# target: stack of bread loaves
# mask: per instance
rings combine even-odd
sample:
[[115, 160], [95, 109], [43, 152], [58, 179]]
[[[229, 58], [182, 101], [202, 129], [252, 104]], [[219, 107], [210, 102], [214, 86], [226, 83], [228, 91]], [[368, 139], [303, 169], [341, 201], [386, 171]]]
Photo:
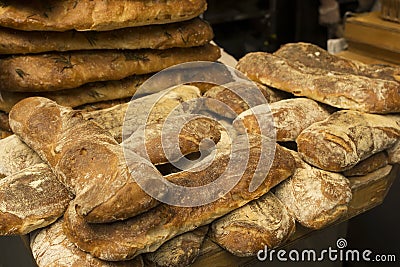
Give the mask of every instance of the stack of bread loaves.
[[[253, 80], [257, 86], [233, 78], [224, 85], [215, 86], [204, 92], [194, 85], [181, 85], [168, 90], [146, 95], [131, 102], [96, 111], [73, 110], [44, 97], [29, 97], [15, 104], [10, 111], [10, 127], [15, 134], [0, 141], [0, 235], [29, 234], [33, 256], [39, 266], [187, 266], [194, 262], [206, 237], [233, 254], [241, 257], [254, 256], [260, 250], [279, 246], [290, 240], [298, 224], [311, 229], [320, 229], [345, 216], [352, 197], [351, 178], [372, 173], [377, 177], [388, 175], [393, 165], [400, 163], [400, 96], [399, 70], [392, 67], [370, 66], [336, 57], [313, 45], [298, 43], [284, 46], [274, 54], [252, 52], [240, 60], [236, 67]], [[192, 207], [165, 204], [149, 195], [136, 183], [142, 179], [150, 188], [164, 188], [161, 178], [183, 187], [198, 187], [211, 184], [224, 175], [238, 181], [228, 193], [207, 204]], [[277, 140], [264, 134], [261, 118], [272, 118]], [[274, 151], [268, 174], [261, 172], [268, 165], [262, 148], [265, 143], [271, 143]], [[183, 170], [167, 163], [187, 163], [188, 159], [196, 159], [195, 169]], [[210, 139], [216, 145], [214, 150], [200, 150], [203, 139]], [[128, 121], [133, 133], [122, 139], [122, 123]], [[178, 139], [179, 153], [167, 153], [174, 139]], [[173, 109], [173, 124], [165, 128], [166, 121]], [[263, 181], [254, 191], [249, 190], [254, 180]], [[164, 190], [160, 197], [173, 197], [175, 192]], [[242, 164], [229, 164], [233, 154]], [[207, 193], [189, 196], [196, 200]], [[172, 1], [154, 1], [154, 4], [172, 3]], [[212, 114], [212, 118], [193, 114]]]
[[[101, 0], [29, 1], [2, 1], [0, 8], [0, 55], [0, 118], [1, 122], [16, 102], [27, 97], [39, 95], [53, 100], [62, 105], [76, 108], [86, 104], [118, 99], [130, 99], [140, 85], [153, 73], [176, 64], [191, 61], [216, 61], [220, 56], [219, 48], [210, 44], [214, 34], [209, 24], [197, 17], [206, 10], [207, 4], [205, 0], [164, 1], [148, 0], [139, 0], [105, 1]], [[10, 131], [7, 124], [0, 123], [0, 131]]]

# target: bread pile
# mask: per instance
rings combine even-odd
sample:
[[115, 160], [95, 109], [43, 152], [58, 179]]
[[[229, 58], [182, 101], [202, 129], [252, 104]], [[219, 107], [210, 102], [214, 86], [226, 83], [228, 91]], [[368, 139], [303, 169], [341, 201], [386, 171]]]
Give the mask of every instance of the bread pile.
[[[248, 54], [239, 61], [237, 68], [257, 83], [256, 87], [234, 78], [222, 86], [214, 86], [205, 93], [193, 85], [183, 85], [136, 99], [129, 104], [122, 104], [106, 109], [94, 111], [77, 111], [43, 97], [27, 98], [14, 105], [10, 113], [10, 127], [15, 134], [0, 141], [3, 150], [0, 156], [0, 207], [0, 235], [31, 233], [31, 247], [38, 266], [187, 266], [194, 262], [206, 237], [237, 256], [255, 256], [260, 249], [278, 247], [291, 239], [298, 223], [310, 229], [320, 229], [345, 216], [352, 197], [350, 178], [374, 173], [378, 176], [388, 175], [393, 165], [399, 163], [400, 124], [399, 103], [395, 98], [387, 98], [400, 93], [397, 68], [386, 67], [382, 69], [332, 56], [325, 51], [309, 44], [297, 43], [284, 46], [274, 54], [260, 53]], [[184, 187], [197, 187], [212, 183], [225, 172], [239, 181], [228, 194], [211, 203], [194, 207], [179, 207], [162, 203], [146, 194], [135, 181], [144, 176], [151, 187], [164, 188], [160, 178]], [[180, 149], [184, 158], [172, 154], [173, 161], [198, 158], [209, 165], [205, 168], [194, 171], [182, 170], [168, 164], [170, 159], [162, 149], [162, 139], [166, 139], [168, 145], [177, 131]], [[271, 142], [275, 150], [270, 170], [266, 176], [256, 169], [264, 166], [262, 142]], [[265, 135], [259, 118], [273, 117], [276, 141]], [[216, 145], [215, 153], [199, 155], [202, 139], [211, 139]], [[373, 88], [368, 89], [354, 82], [360, 79], [387, 85], [380, 93]], [[125, 115], [134, 127], [132, 136], [122, 140], [122, 126]], [[185, 126], [178, 131], [174, 127], [163, 129], [164, 121], [175, 108], [173, 121]], [[129, 144], [128, 156], [134, 172], [129, 172], [120, 141]], [[245, 167], [244, 173], [240, 172], [241, 163], [228, 168], [232, 150]], [[263, 183], [253, 191], [249, 191], [252, 181], [260, 179]], [[148, 105], [155, 99], [159, 99], [148, 117]], [[213, 117], [193, 117], [193, 113], [213, 114]], [[144, 143], [148, 155], [146, 159], [140, 143]], [[375, 95], [377, 102], [369, 103], [370, 95]], [[146, 135], [140, 129], [146, 125]], [[215, 105], [215, 100], [226, 105]]]
[[213, 32], [209, 24], [197, 17], [207, 9], [206, 0], [164, 1], [146, 0], [104, 1], [100, 0], [58, 1], [53, 0], [45, 1], [4, 1], [0, 7], [0, 38], [1, 42], [0, 53], [0, 128], [3, 137], [10, 133], [10, 127], [2, 121], [14, 104], [28, 96], [43, 96], [65, 106], [81, 109], [86, 108], [85, 103], [99, 110], [105, 106], [96, 103], [118, 99], [107, 106], [128, 101], [144, 81], [154, 73], [176, 64], [192, 61], [216, 61], [220, 56], [219, 48], [209, 43], [213, 37]]

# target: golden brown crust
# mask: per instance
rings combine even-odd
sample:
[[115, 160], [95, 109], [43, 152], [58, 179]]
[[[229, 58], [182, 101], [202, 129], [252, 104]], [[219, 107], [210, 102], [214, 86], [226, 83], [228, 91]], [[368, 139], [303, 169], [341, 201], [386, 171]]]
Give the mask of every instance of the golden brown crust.
[[382, 152], [377, 153], [363, 160], [356, 165], [352, 168], [342, 173], [347, 177], [356, 176], [362, 176], [366, 175], [383, 167], [384, 167], [389, 164], [389, 160], [388, 155], [386, 151], [382, 151]]
[[[0, 92], [1, 97], [0, 100], [0, 109], [8, 113], [16, 103], [25, 98], [36, 96], [44, 97], [52, 100], [63, 106], [82, 109], [80, 106], [87, 104], [91, 104], [105, 101], [130, 98], [135, 94], [137, 90], [150, 76], [148, 75], [137, 75], [128, 77], [121, 80], [113, 81], [95, 82], [83, 85], [77, 88], [49, 92], [35, 93], [14, 92], [4, 91]], [[2, 112], [0, 112], [0, 130], [2, 127], [1, 123]], [[7, 118], [7, 124], [8, 122], [8, 116]]]
[[[60, 181], [65, 185], [76, 195], [75, 202], [81, 215], [85, 216], [88, 221], [97, 222], [104, 222], [127, 218], [142, 212], [152, 207], [156, 204], [154, 200], [141, 190], [129, 173], [123, 150], [107, 131], [100, 128], [97, 124], [83, 119], [80, 113], [58, 105], [54, 102], [45, 98], [33, 97], [20, 102], [10, 111], [10, 123], [13, 130], [21, 139], [40, 155], [43, 160], [50, 165]], [[146, 176], [151, 180], [155, 178], [160, 179], [161, 175], [151, 164], [135, 154], [131, 153], [130, 157], [134, 158], [131, 168], [137, 169], [135, 175]], [[119, 198], [121, 205], [112, 207], [108, 205], [107, 201], [114, 201]], [[128, 191], [132, 195], [125, 195]]]
[[400, 141], [393, 146], [394, 147], [389, 148], [387, 152], [388, 154], [389, 159], [388, 159], [390, 164], [400, 164]]
[[347, 207], [352, 197], [352, 194], [349, 180], [342, 175], [337, 173], [332, 173], [312, 167], [303, 161], [296, 152], [291, 151], [296, 161], [296, 170], [292, 177], [291, 177], [276, 187], [275, 194], [282, 202], [299, 223], [306, 227], [316, 229], [320, 229], [337, 220], [347, 212]]
[[49, 167], [45, 164], [37, 164], [0, 180], [0, 235], [24, 235], [36, 229], [47, 226], [55, 221], [64, 214], [70, 200], [72, 200], [72, 196], [68, 191], [56, 178]]
[[270, 54], [262, 52], [257, 52], [248, 54], [240, 59], [236, 69], [246, 74], [250, 79], [278, 89], [292, 93], [299, 96], [305, 96], [315, 100], [338, 108], [349, 109], [372, 113], [391, 113], [400, 112], [400, 83], [396, 81], [376, 79], [358, 75], [348, 74], [321, 69], [307, 67], [303, 65], [291, 63], [289, 60]]
[[183, 22], [161, 25], [157, 25], [129, 28], [104, 32], [91, 31], [87, 32], [68, 31], [66, 32], [39, 32], [31, 31], [27, 32], [4, 28], [0, 28], [0, 38], [2, 42], [0, 49], [0, 54], [16, 54], [39, 53], [53, 51], [69, 51], [107, 49], [127, 49], [134, 50], [147, 48], [154, 49], [166, 49], [176, 47], [189, 47], [205, 45], [213, 39], [213, 31], [209, 24], [198, 18], [192, 20]]
[[185, 233], [170, 240], [165, 243], [159, 248], [155, 252], [149, 253], [143, 255], [147, 267], [181, 267], [190, 266], [196, 259], [200, 252], [201, 247], [206, 236], [208, 230], [208, 226], [204, 226], [194, 230], [190, 232]]
[[310, 99], [304, 98], [296, 98], [292, 99], [283, 100], [269, 104], [265, 104], [244, 112], [237, 117], [234, 121], [233, 124], [235, 128], [239, 133], [243, 133], [246, 131], [250, 133], [259, 134], [262, 121], [258, 118], [265, 118], [272, 115], [274, 121], [274, 125], [276, 133], [276, 140], [284, 142], [295, 141], [299, 134], [305, 129], [314, 123], [326, 119], [330, 114], [328, 110], [318, 103]]
[[324, 121], [318, 122], [303, 131], [296, 140], [298, 146], [298, 150], [302, 159], [312, 165], [328, 171], [341, 172], [352, 168], [359, 162], [378, 152], [382, 151], [394, 145], [400, 139], [400, 127], [394, 120], [387, 116], [383, 115], [369, 114], [356, 111], [344, 110], [334, 113]]
[[325, 50], [313, 44], [300, 42], [296, 43], [290, 43], [284, 45], [273, 54], [275, 55], [284, 58], [293, 63], [303, 65], [310, 68], [317, 68], [337, 72], [358, 75], [367, 77], [392, 81], [399, 81], [400, 68], [389, 66], [365, 64], [361, 62], [347, 59], [337, 56], [331, 54]]
[[64, 233], [62, 225], [64, 221], [61, 219], [53, 224], [32, 234], [30, 244], [33, 256], [38, 266], [39, 267], [81, 267], [85, 266], [96, 267], [145, 267], [141, 256], [140, 256], [130, 261], [120, 262], [107, 262], [93, 257], [89, 254], [84, 252], [79, 249], [71, 242], [68, 239]]
[[93, 30], [99, 31], [112, 30], [121, 28], [155, 24], [162, 24], [187, 20], [198, 16], [206, 10], [207, 5], [205, 0], [170, 0], [166, 1], [144, 0], [125, 0], [117, 1], [83, 0], [77, 1], [69, 0], [57, 1], [49, 0], [45, 1], [35, 0], [30, 2], [20, 1], [8, 2], [0, 8], [0, 26], [29, 31], [63, 31], [74, 29], [82, 31]]
[[[97, 257], [109, 260], [117, 260], [128, 259], [143, 253], [154, 251], [168, 240], [182, 233], [193, 230], [201, 225], [205, 225], [239, 207], [263, 195], [274, 186], [291, 175], [294, 171], [294, 163], [293, 158], [288, 152], [277, 146], [274, 160], [267, 176], [262, 185], [252, 192], [247, 191], [259, 160], [261, 136], [251, 136], [250, 141], [250, 148], [249, 159], [246, 169], [239, 182], [228, 194], [209, 204], [195, 207], [180, 207], [162, 204], [140, 215], [125, 221], [108, 224], [88, 224], [76, 213], [75, 204], [71, 203], [65, 215], [65, 228], [67, 236], [79, 247]], [[165, 177], [183, 186], [199, 186], [214, 181], [225, 169], [220, 166], [227, 166], [226, 161], [229, 161], [229, 148], [226, 154], [204, 170], [197, 172], [184, 171]], [[248, 143], [243, 140], [235, 149], [242, 152], [248, 149]], [[237, 168], [241, 167], [236, 165], [228, 172], [233, 175], [239, 175]]]
[[153, 73], [174, 65], [191, 61], [216, 61], [220, 56], [220, 49], [214, 45], [208, 44], [200, 47], [184, 48], [174, 48], [163, 50], [127, 50], [123, 51], [113, 50], [89, 51], [77, 51], [65, 53], [52, 53], [33, 55], [25, 55], [8, 57], [0, 60], [0, 90], [20, 92], [41, 92], [75, 88], [87, 83], [99, 81], [119, 80], [129, 76]]
[[270, 192], [263, 196], [228, 214], [212, 223], [210, 235], [213, 241], [214, 241], [225, 249], [237, 256], [244, 257], [255, 256], [259, 250], [263, 250], [266, 246], [270, 249], [278, 246], [286, 241], [295, 231], [295, 221], [281, 201]]

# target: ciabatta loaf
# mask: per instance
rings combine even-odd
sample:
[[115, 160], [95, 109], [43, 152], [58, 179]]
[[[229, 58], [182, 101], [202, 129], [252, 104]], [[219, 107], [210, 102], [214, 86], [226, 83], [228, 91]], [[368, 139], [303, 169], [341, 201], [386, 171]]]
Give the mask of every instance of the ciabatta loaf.
[[37, 164], [0, 180], [0, 235], [23, 235], [35, 230], [46, 226], [52, 223], [63, 215], [69, 203], [72, 199], [72, 195], [68, 191], [56, 178], [51, 169], [45, 164]]
[[155, 24], [162, 24], [187, 20], [198, 16], [206, 10], [207, 4], [205, 0], [171, 0], [167, 1], [145, 0], [120, 0], [116, 1], [86, 0], [75, 1], [71, 0], [55, 1], [56, 0], [45, 1], [35, 0], [27, 2], [13, 1], [1, 6], [0, 13], [0, 26], [28, 31], [63, 31], [74, 29], [81, 31], [93, 30], [98, 31], [112, 30], [121, 28]]
[[0, 90], [22, 92], [35, 92], [54, 91], [64, 89], [75, 88], [90, 82], [115, 80], [119, 80], [132, 75], [148, 74], [159, 71], [171, 66], [182, 63], [194, 61], [216, 61], [220, 56], [220, 49], [216, 46], [208, 44], [203, 46], [188, 48], [174, 48], [163, 50], [106, 50], [101, 52], [95, 51], [77, 51], [61, 53], [51, 53], [31, 55], [19, 55], [0, 59]]
[[298, 151], [303, 160], [312, 165], [328, 171], [341, 172], [352, 168], [358, 163], [376, 153], [391, 147], [400, 139], [400, 125], [390, 117], [382, 115], [370, 114], [356, 111], [344, 110], [334, 113], [325, 120], [314, 124], [303, 131], [297, 138]]
[[296, 170], [292, 177], [291, 177], [276, 187], [275, 194], [299, 223], [306, 227], [316, 229], [320, 229], [328, 225], [337, 220], [347, 212], [348, 208], [348, 204], [352, 198], [352, 194], [349, 180], [341, 174], [329, 172], [312, 167], [306, 163], [298, 156], [296, 152], [291, 151], [296, 161]]
[[238, 61], [237, 69], [247, 75], [250, 79], [278, 89], [292, 93], [298, 96], [304, 96], [335, 107], [343, 109], [349, 109], [372, 113], [393, 113], [400, 112], [400, 81], [386, 80], [351, 74], [332, 71], [325, 69], [307, 67], [298, 63], [294, 64], [290, 60], [267, 53], [263, 52], [256, 52], [248, 54]]
[[[127, 218], [142, 212], [154, 206], [156, 202], [142, 190], [130, 174], [127, 166], [123, 149], [108, 132], [94, 123], [83, 119], [81, 113], [58, 105], [54, 102], [45, 98], [33, 97], [21, 101], [14, 106], [10, 113], [10, 123], [14, 133], [39, 154], [42, 159], [49, 165], [62, 183], [76, 195], [75, 204], [78, 208], [79, 213], [89, 221], [96, 222], [104, 222]], [[134, 153], [130, 153], [131, 161], [130, 168], [136, 170], [132, 175], [146, 176], [150, 181], [154, 179], [159, 180], [161, 175], [152, 164]], [[118, 206], [109, 205], [118, 202]]]
[[266, 246], [271, 249], [278, 246], [286, 241], [295, 231], [295, 221], [293, 216], [289, 214], [287, 209], [278, 198], [277, 198], [270, 192], [265, 195], [228, 214], [212, 223], [210, 235], [213, 241], [236, 256], [244, 257], [255, 256], [259, 250], [263, 250]]

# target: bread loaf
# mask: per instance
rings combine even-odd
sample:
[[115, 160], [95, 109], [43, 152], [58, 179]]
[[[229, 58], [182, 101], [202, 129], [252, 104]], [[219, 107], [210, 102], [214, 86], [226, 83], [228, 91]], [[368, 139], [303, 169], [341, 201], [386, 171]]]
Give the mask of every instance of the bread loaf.
[[297, 42], [299, 43], [291, 43], [281, 46], [273, 55], [284, 58], [293, 64], [299, 64], [311, 68], [325, 69], [325, 70], [347, 74], [353, 74], [367, 77], [392, 81], [400, 81], [400, 68], [391, 66], [376, 65], [370, 64], [365, 64], [356, 60], [352, 60], [333, 55], [321, 48], [313, 44], [309, 43]]
[[148, 75], [138, 75], [136, 76], [132, 76], [116, 81], [112, 81], [96, 82], [83, 85], [77, 88], [71, 89], [48, 92], [36, 93], [31, 92], [31, 93], [16, 92], [2, 91], [1, 94], [3, 97], [0, 101], [0, 110], [9, 112], [13, 106], [19, 101], [25, 98], [35, 96], [40, 96], [48, 98], [56, 102], [61, 105], [75, 108], [85, 104], [110, 100], [130, 98], [135, 94], [137, 90], [150, 76]]
[[392, 147], [387, 150], [388, 156], [388, 160], [390, 164], [400, 164], [400, 141], [399, 141]]
[[210, 236], [216, 243], [236, 256], [243, 257], [255, 256], [259, 250], [263, 250], [266, 246], [271, 249], [278, 246], [286, 241], [295, 231], [295, 221], [281, 201], [270, 192], [263, 196], [232, 212], [217, 220], [212, 223]]
[[107, 50], [99, 52], [97, 51], [78, 51], [62, 53], [51, 53], [32, 55], [21, 55], [0, 59], [0, 90], [20, 92], [40, 92], [74, 88], [90, 82], [113, 80], [119, 80], [132, 75], [138, 75], [156, 72], [171, 66], [185, 62], [196, 61], [216, 61], [220, 56], [220, 52], [219, 48], [210, 44], [204, 46], [188, 48], [174, 48], [163, 50]]
[[371, 113], [391, 113], [400, 112], [400, 83], [396, 81], [370, 78], [365, 76], [336, 72], [325, 69], [307, 67], [298, 63], [294, 64], [289, 60], [270, 54], [262, 52], [256, 52], [248, 54], [238, 61], [237, 69], [247, 75], [250, 79], [278, 89], [292, 93], [298, 96], [304, 96], [329, 105], [339, 108], [356, 110]]
[[[292, 156], [288, 152], [277, 146], [274, 160], [267, 176], [262, 185], [252, 192], [248, 191], [251, 180], [266, 175], [261, 172], [254, 173], [260, 157], [260, 147], [262, 139], [260, 136], [250, 136], [249, 141], [245, 138], [238, 140], [237, 145], [232, 147], [233, 152], [239, 154], [237, 159], [241, 162], [248, 162], [242, 176], [239, 169], [243, 167], [238, 164], [233, 164], [232, 168], [226, 170], [228, 178], [236, 177], [241, 179], [229, 193], [215, 201], [205, 205], [193, 207], [181, 207], [164, 204], [158, 206], [140, 215], [122, 222], [117, 222], [110, 224], [88, 224], [76, 211], [76, 204], [72, 202], [65, 215], [65, 227], [67, 236], [80, 248], [99, 258], [107, 260], [118, 260], [129, 259], [146, 252], [154, 251], [168, 240], [178, 235], [192, 230], [200, 226], [205, 225], [263, 195], [274, 186], [291, 175], [294, 171], [294, 164]], [[199, 186], [208, 184], [216, 179], [225, 171], [230, 155], [230, 147], [217, 154], [215, 161], [205, 169], [195, 172], [185, 171], [170, 175], [165, 178], [182, 186]], [[194, 201], [202, 195], [192, 195]], [[248, 161], [245, 155], [249, 149]]]
[[63, 220], [61, 219], [48, 227], [34, 232], [30, 237], [30, 245], [34, 259], [39, 267], [66, 267], [75, 266], [106, 267], [144, 267], [143, 259], [139, 256], [130, 261], [120, 262], [106, 262], [93, 257], [89, 254], [84, 252], [79, 249], [71, 242], [68, 239], [64, 233], [63, 228]]
[[204, 226], [189, 232], [185, 233], [170, 240], [165, 243], [159, 248], [155, 252], [149, 253], [143, 255], [147, 267], [181, 267], [190, 266], [196, 259], [200, 252], [201, 247], [206, 236], [208, 230], [208, 226]]
[[276, 101], [282, 99], [280, 94], [267, 87], [260, 84], [241, 82], [232, 82], [227, 84], [216, 86], [205, 92], [204, 96], [206, 97], [204, 103], [207, 109], [221, 116], [231, 119], [235, 119], [238, 115], [252, 107], [259, 105]]
[[0, 28], [0, 39], [3, 40], [0, 49], [0, 54], [18, 54], [37, 53], [53, 51], [70, 51], [104, 49], [128, 49], [133, 50], [146, 48], [155, 49], [166, 49], [174, 47], [190, 47], [204, 45], [213, 39], [213, 32], [209, 24], [198, 18], [189, 21], [167, 24], [128, 28], [118, 30], [103, 32], [93, 31], [79, 32], [75, 31], [59, 32], [54, 32], [20, 31], [4, 28]]
[[[161, 179], [161, 175], [150, 163], [133, 153], [125, 155], [121, 147], [109, 133], [92, 122], [84, 120], [79, 112], [58, 105], [54, 102], [44, 98], [34, 97], [23, 100], [15, 105], [10, 113], [10, 124], [14, 133], [39, 154], [42, 159], [49, 165], [62, 183], [76, 195], [74, 202], [78, 209], [79, 214], [83, 215], [89, 222], [104, 222], [127, 218], [140, 213], [154, 206], [156, 202], [142, 190], [135, 182], [136, 176], [146, 176], [150, 181]], [[126, 165], [125, 156], [131, 157], [131, 168], [136, 170], [131, 176]]]
[[74, 29], [81, 31], [93, 30], [98, 31], [112, 30], [121, 28], [154, 24], [162, 24], [187, 20], [198, 16], [206, 10], [207, 5], [205, 0], [163, 1], [148, 0], [144, 1], [140, 0], [102, 1], [83, 0], [77, 1], [70, 0], [58, 1], [51, 0], [46, 2], [35, 0], [28, 3], [24, 2], [15, 1], [2, 5], [0, 11], [0, 26], [28, 31], [63, 31]]
[[254, 109], [245, 111], [237, 117], [233, 123], [236, 130], [240, 133], [246, 131], [250, 133], [260, 133], [260, 123], [263, 123], [263, 117], [273, 116], [274, 125], [276, 133], [276, 140], [284, 142], [291, 141], [295, 141], [299, 134], [305, 129], [314, 123], [326, 119], [330, 114], [327, 108], [310, 99], [304, 98], [295, 98], [293, 99], [289, 99], [283, 100], [269, 104], [265, 104], [254, 108]]
[[284, 204], [299, 223], [306, 227], [316, 229], [320, 229], [335, 221], [347, 212], [348, 204], [352, 198], [352, 194], [349, 181], [341, 174], [329, 172], [312, 167], [306, 163], [294, 152], [291, 152], [296, 161], [296, 170], [292, 177], [277, 186], [275, 192], [276, 197]]
[[376, 153], [384, 150], [394, 145], [400, 139], [400, 126], [392, 119], [383, 115], [370, 114], [347, 110], [334, 113], [324, 121], [319, 122], [312, 125], [301, 133], [297, 139], [298, 151], [303, 160], [312, 165], [328, 171], [341, 172], [352, 168], [358, 163]]
[[9, 176], [0, 180], [0, 235], [24, 235], [36, 229], [47, 226], [55, 221], [63, 215], [72, 197], [66, 188], [57, 180], [49, 167], [45, 164], [37, 164]]
[[389, 164], [388, 155], [386, 151], [382, 151], [375, 154], [363, 160], [356, 165], [352, 168], [348, 170], [343, 172], [343, 173], [346, 177], [359, 176], [363, 176], [368, 174]]

